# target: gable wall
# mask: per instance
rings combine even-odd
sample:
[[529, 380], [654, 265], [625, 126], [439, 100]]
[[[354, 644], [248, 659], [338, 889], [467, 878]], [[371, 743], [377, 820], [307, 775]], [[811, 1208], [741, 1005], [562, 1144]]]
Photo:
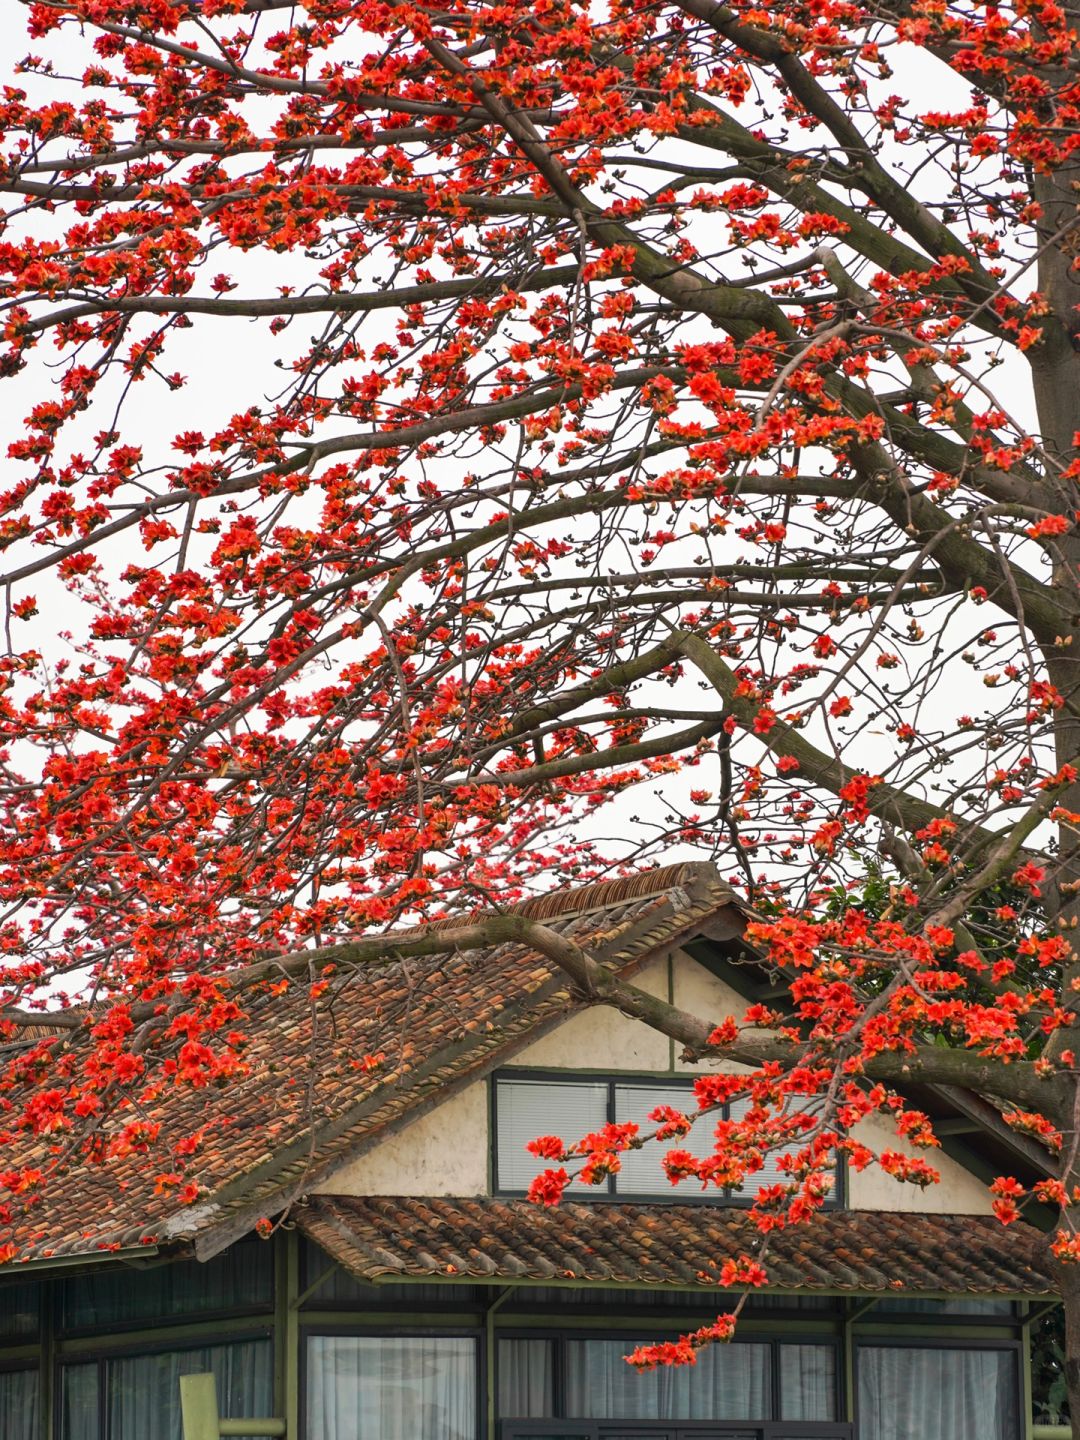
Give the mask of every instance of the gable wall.
[[[476, 1196], [489, 1193], [489, 1118], [487, 1081], [478, 1081], [424, 1114], [371, 1151], [348, 1162], [319, 1186], [315, 1192], [351, 1195]], [[559, 1070], [643, 1073], [704, 1073], [713, 1068], [679, 1061], [676, 1042], [607, 1007], [599, 1006], [575, 1015], [518, 1053], [514, 1066]], [[957, 1162], [939, 1152], [921, 1152], [941, 1174], [941, 1183], [924, 1189], [895, 1182], [875, 1167], [847, 1177], [847, 1204], [854, 1209], [932, 1213], [991, 1214], [990, 1201], [985, 1185]], [[729, 1014], [741, 1015], [747, 1002], [690, 957], [679, 952], [642, 970], [635, 983], [689, 1011], [719, 1020]], [[871, 1117], [858, 1132], [869, 1146], [911, 1152], [881, 1117]]]

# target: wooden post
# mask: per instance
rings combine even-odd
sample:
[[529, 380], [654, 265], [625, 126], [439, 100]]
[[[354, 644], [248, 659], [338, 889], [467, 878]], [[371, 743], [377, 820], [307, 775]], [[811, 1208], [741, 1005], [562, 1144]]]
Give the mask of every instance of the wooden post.
[[215, 1376], [211, 1373], [190, 1374], [180, 1377], [180, 1391], [183, 1440], [220, 1440], [220, 1422], [218, 1409]]

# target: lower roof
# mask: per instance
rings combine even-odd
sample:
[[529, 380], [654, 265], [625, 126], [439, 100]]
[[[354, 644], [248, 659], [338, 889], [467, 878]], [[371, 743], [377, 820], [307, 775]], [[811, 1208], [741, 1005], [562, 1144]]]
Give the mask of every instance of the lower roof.
[[[516, 1200], [318, 1195], [294, 1213], [300, 1228], [356, 1279], [369, 1283], [406, 1279], [657, 1286], [688, 1288], [716, 1286], [723, 1261], [761, 1252], [763, 1237], [745, 1211], [733, 1206], [564, 1203], [549, 1210]], [[808, 1224], [773, 1232], [764, 1259], [770, 1290], [841, 1294], [1044, 1296], [1055, 1291], [1046, 1259], [1046, 1236], [1026, 1223], [1005, 1227], [993, 1217], [966, 1215], [920, 1215], [874, 1211], [824, 1211]]]

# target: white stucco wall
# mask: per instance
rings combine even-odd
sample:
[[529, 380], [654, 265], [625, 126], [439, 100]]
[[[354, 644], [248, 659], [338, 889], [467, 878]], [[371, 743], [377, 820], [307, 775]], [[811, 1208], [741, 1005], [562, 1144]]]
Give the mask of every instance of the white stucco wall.
[[[667, 1037], [607, 1006], [595, 1006], [574, 1016], [521, 1051], [513, 1060], [513, 1065], [534, 1068], [655, 1071], [670, 1069], [671, 1046]], [[665, 959], [656, 962], [640, 972], [633, 982], [649, 994], [666, 998], [668, 993], [668, 963]]]
[[[482, 1080], [453, 1096], [369, 1152], [347, 1162], [318, 1188], [318, 1192], [354, 1195], [473, 1196], [487, 1193], [489, 1141], [488, 1084]], [[690, 1073], [712, 1067], [686, 1065], [678, 1059], [678, 1046], [650, 1028], [603, 1006], [575, 1015], [518, 1053], [511, 1062], [516, 1067], [576, 1071]], [[874, 1116], [862, 1124], [857, 1135], [869, 1146], [919, 1153], [941, 1173], [941, 1183], [924, 1189], [896, 1182], [876, 1167], [848, 1175], [848, 1204], [855, 1209], [929, 1213], [990, 1214], [990, 1199], [984, 1184], [955, 1161], [938, 1151], [914, 1152], [894, 1134], [886, 1119]], [[635, 981], [651, 994], [672, 997], [677, 1005], [714, 1022], [743, 1012], [747, 1002], [690, 957], [680, 953], [649, 966]]]
[[377, 1147], [347, 1163], [315, 1191], [347, 1195], [476, 1196], [488, 1193], [488, 1101], [486, 1085], [481, 1081], [456, 1094]]
[[898, 1135], [885, 1117], [876, 1115], [870, 1117], [854, 1129], [852, 1136], [876, 1151], [888, 1149], [921, 1158], [940, 1173], [940, 1184], [923, 1187], [896, 1181], [874, 1164], [862, 1172], [848, 1171], [848, 1206], [852, 1209], [931, 1214], [991, 1214], [991, 1198], [985, 1184], [955, 1160], [936, 1149], [914, 1149]]

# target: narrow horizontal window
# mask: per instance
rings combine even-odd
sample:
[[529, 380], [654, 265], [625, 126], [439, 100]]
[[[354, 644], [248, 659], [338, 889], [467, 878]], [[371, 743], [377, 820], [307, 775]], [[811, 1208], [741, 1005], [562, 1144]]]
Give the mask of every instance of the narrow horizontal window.
[[[694, 1180], [673, 1186], [664, 1167], [665, 1154], [676, 1147], [704, 1160], [715, 1152], [715, 1126], [720, 1117], [738, 1119], [746, 1115], [751, 1102], [742, 1098], [699, 1118], [687, 1135], [673, 1142], [647, 1139], [657, 1127], [649, 1117], [660, 1107], [671, 1107], [693, 1118], [698, 1112], [690, 1075], [665, 1081], [616, 1076], [606, 1080], [506, 1073], [495, 1078], [494, 1190], [498, 1194], [525, 1194], [534, 1177], [557, 1162], [536, 1158], [527, 1151], [528, 1143], [542, 1136], [557, 1136], [568, 1148], [609, 1122], [636, 1124], [642, 1145], [621, 1152], [619, 1169], [595, 1187], [574, 1180], [568, 1188], [573, 1195], [595, 1200], [618, 1196], [630, 1201], [658, 1199], [676, 1203], [744, 1201], [755, 1199], [758, 1189], [787, 1179], [782, 1167], [783, 1156], [800, 1148], [797, 1143], [764, 1155], [762, 1167], [737, 1188], [705, 1191]], [[787, 1102], [790, 1107], [814, 1111], [821, 1101], [794, 1097]], [[834, 1176], [828, 1201], [835, 1203], [839, 1194]]]
[[1006, 1299], [959, 1296], [947, 1298], [928, 1298], [884, 1296], [876, 1305], [875, 1310], [891, 1313], [946, 1315], [962, 1315], [994, 1317], [1010, 1317], [1016, 1312], [1013, 1302]]
[[89, 1270], [62, 1283], [62, 1322], [65, 1329], [111, 1328], [116, 1325], [155, 1320], [170, 1320], [210, 1313], [266, 1309], [272, 1302], [273, 1248], [265, 1242], [258, 1240], [234, 1245], [209, 1262], [182, 1261], [147, 1269]]

